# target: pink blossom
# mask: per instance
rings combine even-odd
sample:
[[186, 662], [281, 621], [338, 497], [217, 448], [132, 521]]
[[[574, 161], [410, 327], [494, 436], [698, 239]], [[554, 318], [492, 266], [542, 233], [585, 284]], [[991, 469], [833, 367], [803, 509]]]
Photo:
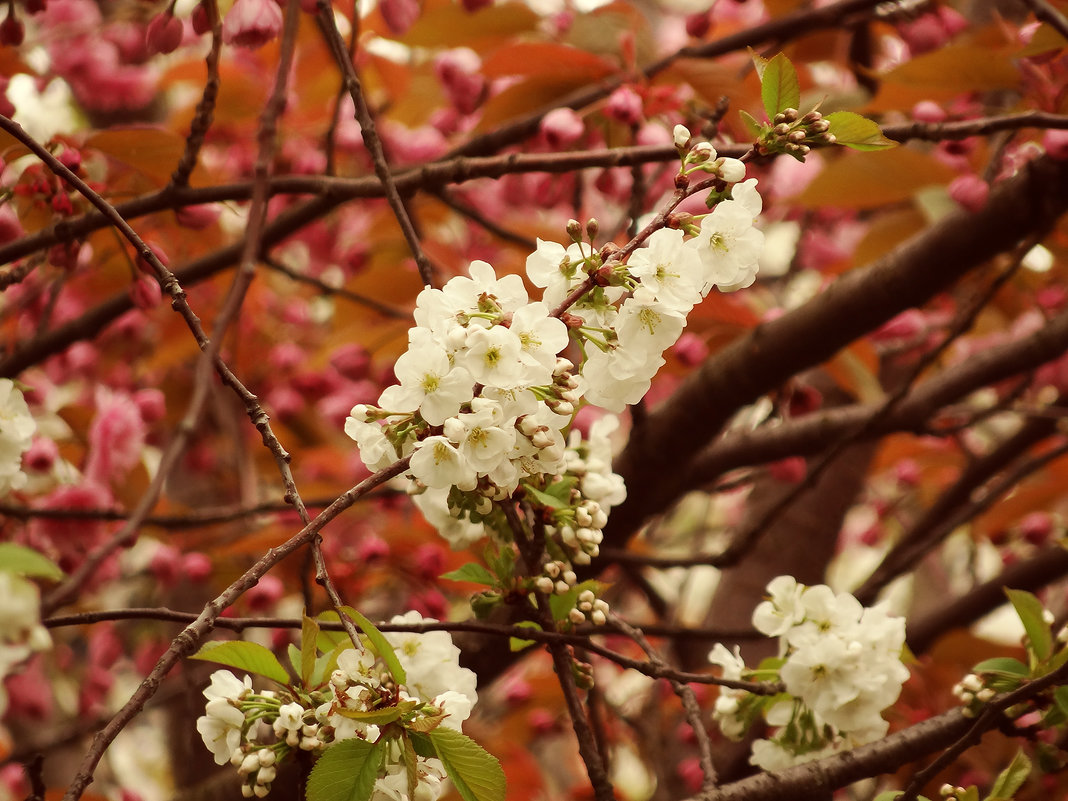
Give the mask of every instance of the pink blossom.
[[944, 108], [939, 104], [929, 100], [925, 100], [917, 103], [912, 110], [912, 118], [920, 122], [933, 123], [939, 123], [944, 121], [948, 116]]
[[435, 61], [435, 72], [450, 101], [461, 114], [471, 114], [479, 107], [485, 95], [487, 82], [481, 72], [481, 60], [476, 52], [468, 48], [456, 48], [443, 52]]
[[585, 127], [581, 118], [575, 111], [569, 108], [558, 108], [551, 111], [543, 117], [540, 123], [540, 130], [550, 148], [559, 149], [575, 143], [584, 133]]
[[146, 30], [146, 43], [150, 52], [159, 53], [170, 53], [177, 49], [181, 43], [184, 31], [183, 24], [168, 11], [157, 15], [149, 23]]
[[248, 48], [257, 48], [276, 38], [280, 34], [283, 22], [283, 14], [275, 0], [236, 0], [223, 21], [223, 41], [228, 44]]
[[1048, 540], [1054, 529], [1054, 520], [1048, 512], [1037, 511], [1028, 514], [1020, 521], [1019, 526], [1020, 535], [1027, 542], [1034, 545], [1042, 545]]
[[1052, 158], [1060, 160], [1068, 159], [1068, 129], [1049, 129], [1043, 134], [1042, 143], [1047, 154]]
[[969, 212], [977, 212], [985, 206], [990, 190], [990, 185], [975, 174], [966, 174], [957, 177], [949, 184], [948, 191], [951, 198]]
[[204, 553], [194, 552], [183, 556], [182, 569], [187, 579], [192, 582], [197, 583], [205, 581], [211, 575], [213, 568], [211, 561]]
[[703, 38], [708, 34], [712, 26], [712, 19], [711, 10], [688, 15], [685, 20], [685, 30], [688, 35], [695, 38]]
[[350, 343], [338, 347], [330, 357], [330, 364], [343, 376], [352, 380], [357, 381], [364, 379], [370, 374], [371, 358], [366, 348], [356, 343]]
[[137, 391], [134, 395], [134, 401], [137, 406], [142, 419], [146, 424], [150, 425], [159, 421], [166, 415], [166, 400], [162, 391], [154, 388], [147, 388]]
[[629, 126], [637, 126], [642, 120], [644, 115], [643, 100], [631, 86], [621, 86], [611, 93], [606, 102], [604, 110], [605, 115], [612, 119]]
[[30, 448], [22, 457], [23, 468], [36, 472], [45, 472], [50, 470], [58, 457], [58, 447], [52, 439], [45, 437], [36, 437]]
[[138, 407], [131, 396], [124, 393], [111, 391], [100, 386], [95, 394], [97, 411], [89, 430], [89, 457], [84, 471], [90, 480], [105, 484], [121, 478], [140, 460], [145, 438], [145, 425]]
[[245, 595], [249, 608], [255, 611], [263, 611], [272, 607], [283, 597], [285, 590], [283, 582], [275, 576], [267, 575], [260, 579], [258, 584], [252, 587]]
[[769, 474], [775, 479], [781, 482], [788, 483], [797, 483], [804, 479], [807, 472], [806, 460], [802, 457], [790, 457], [771, 463], [768, 467]]
[[141, 310], [148, 311], [158, 306], [162, 299], [162, 291], [158, 282], [150, 276], [141, 275], [129, 286], [129, 294], [135, 306]]
[[403, 35], [415, 22], [419, 18], [421, 11], [418, 0], [382, 0], [379, 5], [382, 16], [390, 31], [396, 35]]

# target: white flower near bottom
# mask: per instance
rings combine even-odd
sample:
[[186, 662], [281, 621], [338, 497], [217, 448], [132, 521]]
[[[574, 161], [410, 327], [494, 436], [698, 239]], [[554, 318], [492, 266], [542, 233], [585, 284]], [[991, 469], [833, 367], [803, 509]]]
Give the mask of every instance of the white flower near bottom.
[[630, 273], [641, 281], [641, 286], [651, 292], [656, 299], [670, 310], [685, 315], [702, 299], [701, 291], [704, 271], [700, 257], [695, 249], [686, 246], [683, 231], [665, 228], [655, 232], [648, 238], [648, 246], [634, 252], [627, 263]]
[[[459, 665], [460, 649], [453, 644], [451, 635], [443, 630], [419, 633], [403, 633], [385, 632], [385, 636], [395, 650], [398, 658], [407, 675], [406, 686], [423, 700], [433, 703], [435, 698], [449, 691], [465, 695], [473, 706], [477, 701], [477, 677], [474, 672]], [[423, 618], [417, 611], [411, 611], [403, 615], [393, 617], [390, 622], [396, 624], [432, 623], [437, 621], [431, 618]]]
[[0, 379], [0, 496], [24, 487], [27, 481], [27, 476], [21, 469], [22, 454], [30, 448], [37, 425], [30, 413], [22, 393], [11, 379]]

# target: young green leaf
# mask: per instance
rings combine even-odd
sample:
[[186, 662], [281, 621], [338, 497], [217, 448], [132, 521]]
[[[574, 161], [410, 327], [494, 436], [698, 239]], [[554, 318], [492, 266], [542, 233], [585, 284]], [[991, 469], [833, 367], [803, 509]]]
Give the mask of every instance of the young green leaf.
[[1060, 685], [1054, 691], [1054, 698], [1057, 708], [1068, 718], [1068, 686]]
[[337, 742], [327, 749], [315, 764], [308, 779], [307, 790], [307, 801], [369, 801], [373, 793], [386, 743], [383, 739], [373, 744], [357, 738]]
[[373, 649], [384, 662], [397, 683], [406, 684], [406, 674], [398, 659], [392, 646], [370, 620], [351, 607], [346, 606], [341, 608], [341, 612], [349, 615], [352, 620], [364, 633], [368, 638]]
[[840, 111], [825, 115], [824, 119], [831, 123], [827, 133], [834, 135], [836, 143], [860, 151], [874, 151], [890, 149], [899, 145], [896, 141], [886, 138], [877, 123], [854, 112]]
[[339, 706], [335, 712], [343, 717], [371, 725], [382, 726], [395, 721], [401, 717], [401, 710], [394, 706], [386, 707], [378, 710], [364, 711], [348, 709]]
[[319, 625], [305, 614], [302, 619], [302, 625], [300, 674], [303, 682], [307, 686], [311, 680], [317, 657], [317, 645], [319, 630]]
[[1029, 777], [1032, 767], [1030, 759], [1024, 754], [1023, 750], [1019, 750], [1008, 767], [1000, 773], [990, 791], [989, 800], [998, 799], [1011, 799]]
[[298, 679], [305, 684], [307, 683], [301, 674], [301, 651], [294, 644], [290, 643], [287, 647], [286, 651], [289, 663], [291, 667], [291, 677]]
[[289, 675], [273, 653], [265, 647], [256, 643], [240, 641], [223, 642], [215, 641], [204, 644], [197, 653], [189, 658], [214, 662], [243, 670], [247, 672], [265, 677], [283, 685], [287, 685], [291, 682]]
[[522, 485], [528, 495], [528, 499], [532, 502], [548, 508], [557, 509], [563, 508], [567, 505], [566, 502], [543, 491], [528, 485]]
[[63, 578], [64, 572], [52, 561], [34, 549], [12, 543], [1, 543], [0, 548], [0, 571], [10, 572], [32, 578], [40, 578], [52, 581], [57, 581]]
[[755, 51], [752, 47], [746, 47], [753, 62], [756, 73], [759, 79], [763, 79], [764, 72], [769, 60]]
[[1053, 638], [1050, 626], [1044, 619], [1045, 609], [1037, 597], [1026, 591], [1006, 588], [1005, 592], [1020, 618], [1030, 643], [1030, 647], [1038, 661], [1044, 661], [1052, 654]]
[[411, 742], [406, 733], [402, 731], [401, 735], [402, 753], [407, 776], [408, 798], [413, 800], [416, 796], [416, 792], [418, 785], [417, 755]]
[[456, 581], [468, 582], [492, 587], [498, 583], [497, 578], [483, 566], [476, 563], [468, 563], [457, 569], [441, 575], [440, 578]]
[[1029, 678], [1030, 672], [1026, 665], [1014, 658], [1008, 657], [996, 657], [980, 662], [972, 668], [973, 672], [979, 674], [991, 674], [1008, 678]]
[[[509, 647], [512, 652], [518, 652], [535, 644], [535, 641], [516, 637], [509, 637]], [[533, 621], [520, 621], [515, 624], [519, 627], [530, 628], [537, 630], [541, 630], [541, 626], [537, 623]]]
[[506, 786], [505, 775], [498, 760], [470, 738], [455, 730], [443, 727], [439, 727], [430, 732], [428, 736], [449, 777], [464, 801], [504, 801]]
[[800, 101], [800, 89], [796, 71], [789, 59], [783, 53], [779, 53], [765, 64], [761, 79], [761, 93], [763, 104], [769, 120], [773, 120], [776, 114], [788, 108], [798, 108]]
[[744, 110], [739, 110], [739, 114], [746, 129], [750, 137], [755, 140], [760, 136], [763, 131], [763, 126], [750, 114]]

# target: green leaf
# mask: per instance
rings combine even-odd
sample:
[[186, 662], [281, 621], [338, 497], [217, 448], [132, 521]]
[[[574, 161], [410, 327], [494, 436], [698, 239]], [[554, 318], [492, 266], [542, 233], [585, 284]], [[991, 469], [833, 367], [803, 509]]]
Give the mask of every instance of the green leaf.
[[824, 118], [831, 124], [828, 133], [835, 135], [836, 143], [860, 151], [873, 151], [890, 149], [899, 145], [896, 141], [886, 138], [877, 123], [857, 113], [846, 111], [828, 113]]
[[511, 545], [504, 545], [498, 552], [493, 553], [489, 547], [484, 554], [484, 559], [491, 569], [503, 583], [508, 581], [512, 576], [516, 558], [515, 551]]
[[751, 47], [746, 47], [753, 62], [757, 77], [762, 80], [767, 65], [769, 60], [758, 53]]
[[406, 730], [421, 733], [427, 733], [432, 731], [438, 727], [444, 719], [446, 715], [444, 713], [436, 715], [421, 715], [408, 723], [405, 724]]
[[[515, 652], [523, 650], [535, 644], [535, 640], [529, 640], [516, 637], [509, 637], [509, 646], [511, 651]], [[515, 624], [518, 627], [530, 628], [536, 630], [541, 630], [541, 626], [537, 623], [533, 621], [520, 621]]]
[[800, 101], [800, 90], [796, 70], [784, 53], [779, 53], [767, 62], [761, 75], [761, 97], [769, 120], [773, 120], [777, 113], [788, 108], [798, 108]]
[[406, 684], [406, 674], [398, 659], [392, 646], [370, 620], [351, 607], [345, 606], [340, 611], [349, 615], [356, 624], [368, 638], [373, 649], [385, 663], [397, 684]]
[[413, 800], [416, 796], [416, 792], [418, 784], [418, 777], [417, 756], [413, 746], [409, 738], [406, 733], [402, 731], [401, 736], [402, 754], [407, 776], [408, 798]]
[[250, 673], [268, 678], [282, 685], [289, 685], [290, 677], [275, 655], [267, 648], [257, 643], [241, 641], [233, 641], [223, 642], [216, 641], [206, 643], [190, 658], [214, 662], [243, 670]]
[[1029, 777], [1032, 767], [1031, 762], [1021, 748], [1016, 754], [1009, 766], [1000, 773], [990, 791], [989, 799], [1011, 799]]
[[744, 110], [739, 110], [739, 115], [749, 135], [752, 139], [756, 139], [763, 133], [764, 127], [750, 114]]
[[566, 619], [570, 610], [574, 607], [580, 594], [586, 590], [591, 590], [599, 597], [603, 585], [596, 580], [590, 579], [573, 586], [568, 592], [559, 595], [555, 594], [549, 596], [549, 604], [555, 621], [560, 621]]
[[1030, 648], [1039, 662], [1045, 660], [1052, 654], [1053, 638], [1050, 626], [1044, 619], [1045, 608], [1035, 595], [1026, 591], [1006, 588], [1005, 592], [1020, 618], [1030, 643]]
[[1054, 698], [1057, 708], [1068, 718], [1068, 686], [1060, 685], [1054, 691]]
[[409, 739], [416, 754], [421, 757], [426, 758], [437, 758], [437, 754], [433, 744], [428, 735], [414, 732], [408, 732]]
[[547, 493], [547, 492], [540, 490], [528, 485], [523, 485], [530, 501], [545, 507], [555, 509], [563, 508], [567, 506], [566, 502]]
[[317, 761], [310, 774], [307, 786], [307, 801], [369, 801], [374, 791], [379, 769], [386, 744], [384, 740], [374, 744], [355, 738], [332, 744]]
[[449, 777], [464, 801], [504, 801], [506, 788], [505, 775], [498, 760], [470, 738], [455, 730], [439, 727], [430, 732], [428, 736]]
[[1005, 657], [997, 657], [982, 661], [973, 667], [972, 672], [979, 674], [991, 674], [1003, 676], [1009, 678], [1026, 678], [1030, 676], [1030, 672], [1027, 666], [1015, 658]]
[[302, 625], [300, 674], [305, 686], [309, 686], [317, 660], [317, 645], [319, 630], [319, 625], [304, 613], [302, 620]]
[[306, 681], [301, 674], [301, 652], [293, 643], [287, 644], [287, 656], [292, 669], [291, 676], [300, 678], [305, 685]]
[[498, 583], [497, 578], [483, 566], [472, 562], [464, 565], [457, 569], [441, 575], [440, 578], [456, 581], [460, 581], [474, 583], [492, 587]]
[[387, 707], [378, 710], [364, 711], [348, 709], [339, 706], [335, 711], [341, 716], [367, 724], [381, 726], [395, 721], [399, 719], [402, 711], [395, 706]]
[[0, 547], [0, 571], [10, 572], [28, 577], [45, 579], [51, 581], [59, 581], [65, 574], [55, 563], [34, 549], [11, 543], [2, 543]]

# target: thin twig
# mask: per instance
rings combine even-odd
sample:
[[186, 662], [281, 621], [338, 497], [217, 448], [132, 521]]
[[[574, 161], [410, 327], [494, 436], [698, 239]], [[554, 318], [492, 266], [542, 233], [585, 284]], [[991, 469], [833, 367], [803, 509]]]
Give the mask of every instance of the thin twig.
[[384, 188], [386, 197], [417, 265], [422, 283], [427, 286], [435, 286], [434, 268], [424, 251], [400, 193], [388, 162], [356, 68], [328, 4], [321, 3], [317, 18], [336, 63], [343, 75], [346, 87], [354, 103], [356, 118], [361, 128], [361, 134], [366, 148], [372, 159], [376, 175]]

